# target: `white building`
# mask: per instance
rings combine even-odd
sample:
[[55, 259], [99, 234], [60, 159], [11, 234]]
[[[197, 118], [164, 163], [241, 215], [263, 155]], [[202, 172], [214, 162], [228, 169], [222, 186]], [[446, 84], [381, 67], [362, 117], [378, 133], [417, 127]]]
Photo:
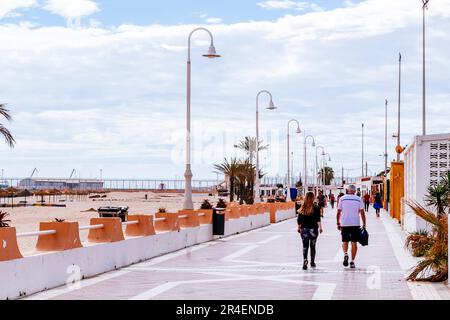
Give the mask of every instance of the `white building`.
[[[426, 207], [425, 197], [429, 186], [438, 184], [446, 173], [450, 170], [450, 134], [437, 134], [439, 135], [416, 136], [411, 145], [404, 151], [405, 161], [405, 200], [412, 200], [417, 202]], [[408, 206], [404, 206], [402, 214], [403, 214], [402, 222], [404, 229], [410, 232], [427, 228], [426, 222], [416, 216]]]
[[99, 190], [103, 189], [103, 181], [98, 180], [78, 179], [64, 179], [42, 178], [27, 178], [19, 181], [19, 188], [24, 189], [34, 190], [55, 189], [63, 190], [64, 189], [87, 190]]

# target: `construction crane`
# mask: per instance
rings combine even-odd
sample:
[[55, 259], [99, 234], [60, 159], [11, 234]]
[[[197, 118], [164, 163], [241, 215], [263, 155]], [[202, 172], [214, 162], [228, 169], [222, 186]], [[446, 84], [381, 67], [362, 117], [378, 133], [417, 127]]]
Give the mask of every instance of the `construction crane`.
[[73, 169], [70, 175], [69, 180], [72, 179], [73, 175], [76, 173], [76, 169]]
[[31, 175], [30, 174], [30, 178], [33, 178], [34, 174], [38, 172], [37, 168], [34, 168]]

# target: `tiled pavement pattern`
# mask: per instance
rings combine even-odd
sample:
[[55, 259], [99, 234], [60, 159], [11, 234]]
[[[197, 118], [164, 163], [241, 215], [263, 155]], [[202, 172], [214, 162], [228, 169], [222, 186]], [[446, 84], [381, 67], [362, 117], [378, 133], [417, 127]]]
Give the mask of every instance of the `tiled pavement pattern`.
[[415, 261], [403, 251], [403, 240], [398, 226], [384, 212], [382, 218], [376, 218], [372, 208], [368, 216], [368, 230], [370, 234], [370, 245], [360, 249], [356, 262], [357, 269], [353, 270], [342, 267], [342, 253], [340, 247], [340, 235], [336, 228], [335, 211], [328, 208], [325, 213], [324, 230], [318, 241], [317, 269], [305, 271], [301, 270], [301, 243], [294, 219], [247, 233], [210, 242], [157, 258], [94, 278], [85, 280], [74, 287], [62, 287], [29, 297], [29, 299], [55, 299], [59, 300], [74, 299], [211, 299], [215, 300], [262, 299], [272, 300], [285, 299], [291, 300], [324, 299], [348, 299], [352, 300], [369, 299], [399, 300], [416, 299], [449, 299], [449, 289], [443, 285], [409, 284], [404, 280], [407, 270]]

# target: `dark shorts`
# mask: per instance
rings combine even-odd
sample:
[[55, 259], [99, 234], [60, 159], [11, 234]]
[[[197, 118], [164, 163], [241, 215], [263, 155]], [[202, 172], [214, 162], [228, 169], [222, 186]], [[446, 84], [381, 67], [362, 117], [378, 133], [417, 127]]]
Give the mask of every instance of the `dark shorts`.
[[343, 227], [341, 228], [342, 242], [358, 242], [358, 237], [360, 230], [360, 226], [353, 226], [349, 227]]

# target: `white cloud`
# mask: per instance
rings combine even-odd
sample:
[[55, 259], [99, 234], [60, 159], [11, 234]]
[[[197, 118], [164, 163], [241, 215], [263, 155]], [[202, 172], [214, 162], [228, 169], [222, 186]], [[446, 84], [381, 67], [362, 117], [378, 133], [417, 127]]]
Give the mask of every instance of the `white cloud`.
[[223, 20], [220, 18], [213, 17], [209, 17], [205, 19], [205, 22], [211, 24], [217, 24], [222, 23]]
[[20, 9], [29, 8], [34, 6], [37, 4], [36, 0], [1, 0], [0, 3], [0, 19], [7, 16], [13, 15], [17, 14], [13, 11]]
[[[355, 168], [359, 167], [360, 123], [367, 122], [367, 158], [373, 172], [383, 168], [383, 160], [377, 156], [384, 151], [384, 98], [390, 99], [389, 132], [395, 132], [395, 111], [398, 50], [404, 54], [403, 144], [409, 143], [413, 135], [420, 132], [421, 18], [420, 6], [412, 8], [410, 0], [368, 0], [350, 7], [280, 18], [276, 21], [265, 21], [215, 25], [210, 28], [214, 35], [217, 49], [224, 58], [215, 60], [202, 59], [201, 55], [208, 46], [208, 35], [197, 33], [193, 41], [192, 56], [192, 100], [193, 142], [195, 153], [194, 174], [196, 178], [212, 176], [212, 162], [220, 161], [224, 150], [230, 155], [234, 150], [231, 146], [245, 135], [254, 135], [255, 95], [260, 89], [270, 89], [279, 108], [274, 114], [262, 108], [268, 102], [261, 98], [260, 128], [262, 137], [271, 144], [274, 164], [269, 170], [270, 174], [284, 175], [286, 121], [297, 117], [306, 133], [315, 135], [317, 144], [323, 144], [331, 155], [337, 172], [340, 166]], [[43, 27], [0, 24], [0, 42], [9, 44], [0, 48], [2, 102], [7, 102], [16, 121], [8, 125], [19, 143], [13, 151], [1, 144], [0, 166], [16, 176], [37, 166], [43, 175], [66, 175], [73, 168], [96, 173], [98, 165], [102, 165], [105, 176], [125, 176], [170, 177], [183, 175], [183, 158], [185, 115], [187, 35], [196, 25], [158, 26], [125, 25], [110, 29], [97, 25], [77, 30], [61, 27]], [[450, 0], [442, 0], [434, 4], [427, 13], [429, 25], [428, 44], [429, 128], [431, 133], [448, 132], [448, 98], [450, 39], [449, 33], [430, 31], [450, 29]], [[295, 171], [301, 166], [300, 137], [293, 139]], [[394, 141], [390, 141], [390, 151], [394, 146]]]
[[302, 11], [308, 9], [315, 11], [319, 11], [323, 9], [318, 5], [313, 3], [307, 2], [303, 2], [288, 0], [268, 0], [270, 1], [265, 1], [257, 3], [257, 5], [265, 9], [270, 10], [280, 9], [289, 10], [295, 9], [296, 10]]
[[90, 0], [47, 0], [45, 5], [43, 8], [48, 11], [54, 14], [59, 15], [67, 19], [77, 18], [91, 15], [99, 11], [99, 6], [97, 2]]

